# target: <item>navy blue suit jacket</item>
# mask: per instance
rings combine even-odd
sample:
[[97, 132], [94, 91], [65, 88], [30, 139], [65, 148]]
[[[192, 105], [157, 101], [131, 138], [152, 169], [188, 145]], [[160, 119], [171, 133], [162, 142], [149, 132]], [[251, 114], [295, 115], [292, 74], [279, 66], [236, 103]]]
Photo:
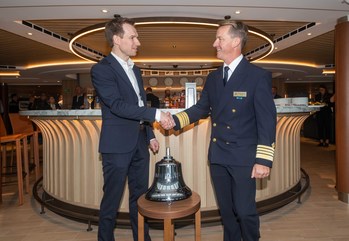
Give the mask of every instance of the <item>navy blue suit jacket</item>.
[[[102, 122], [102, 126], [99, 147], [100, 153], [124, 153], [132, 151], [136, 146], [138, 138], [140, 125], [140, 121], [153, 122], [155, 119], [156, 108], [138, 107], [138, 98], [128, 77], [121, 65], [110, 53], [98, 63], [92, 67], [91, 72], [92, 81], [97, 94], [101, 100]], [[146, 94], [143, 87], [143, 82], [139, 68], [134, 65], [133, 70], [137, 79], [142, 99], [146, 104]], [[154, 137], [151, 125], [146, 125], [147, 137], [148, 141]]]
[[221, 67], [208, 75], [201, 97], [197, 104], [186, 110], [174, 116], [176, 125], [175, 129], [183, 128], [184, 126], [197, 121], [201, 118], [210, 115], [212, 124], [211, 139], [208, 155], [210, 162], [225, 165], [252, 166], [256, 163], [271, 167], [273, 159], [276, 127], [276, 110], [271, 91], [271, 74], [265, 70], [250, 63], [244, 58], [243, 58], [233, 73], [225, 87], [223, 85], [223, 71]]

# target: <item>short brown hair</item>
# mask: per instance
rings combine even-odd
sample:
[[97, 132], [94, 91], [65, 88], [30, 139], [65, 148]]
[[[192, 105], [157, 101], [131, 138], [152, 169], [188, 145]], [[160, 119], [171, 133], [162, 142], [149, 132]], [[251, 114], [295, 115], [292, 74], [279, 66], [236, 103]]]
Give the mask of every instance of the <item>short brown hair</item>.
[[126, 24], [134, 25], [134, 21], [130, 19], [121, 17], [117, 17], [106, 23], [105, 28], [105, 34], [106, 40], [107, 40], [110, 47], [113, 47], [113, 36], [116, 35], [121, 37], [122, 38], [124, 34], [123, 25]]
[[233, 37], [237, 37], [241, 39], [241, 49], [243, 49], [246, 44], [247, 40], [248, 30], [248, 26], [243, 23], [244, 22], [229, 20], [225, 20], [218, 25], [223, 26], [230, 26], [230, 28], [229, 32]]

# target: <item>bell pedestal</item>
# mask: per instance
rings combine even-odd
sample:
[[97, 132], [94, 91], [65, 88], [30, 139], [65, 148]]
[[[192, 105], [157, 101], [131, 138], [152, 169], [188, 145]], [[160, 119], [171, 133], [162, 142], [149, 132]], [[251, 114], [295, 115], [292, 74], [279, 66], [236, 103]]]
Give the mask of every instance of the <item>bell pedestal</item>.
[[201, 201], [200, 196], [196, 193], [192, 191], [192, 195], [186, 199], [173, 202], [169, 205], [168, 203], [164, 202], [156, 202], [147, 200], [143, 194], [138, 200], [138, 241], [144, 241], [144, 218], [158, 219], [164, 221], [164, 241], [174, 241], [174, 223], [175, 219], [183, 218], [191, 215], [195, 213], [195, 241], [200, 241], [201, 237], [201, 220], [200, 207]]

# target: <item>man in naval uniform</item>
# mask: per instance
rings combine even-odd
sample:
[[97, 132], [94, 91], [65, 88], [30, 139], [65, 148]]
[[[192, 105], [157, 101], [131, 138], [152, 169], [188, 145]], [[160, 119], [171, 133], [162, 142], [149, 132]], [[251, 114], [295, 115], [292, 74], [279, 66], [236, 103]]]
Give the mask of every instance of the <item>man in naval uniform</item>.
[[197, 104], [188, 109], [173, 116], [176, 130], [180, 129], [208, 115], [211, 117], [212, 129], [208, 157], [210, 164], [210, 170], [224, 229], [224, 241], [255, 241], [260, 239], [259, 226], [259, 216], [257, 212], [255, 199], [256, 191], [256, 178], [265, 178], [269, 176], [273, 161], [276, 126], [276, 110], [271, 91], [271, 74], [264, 70], [250, 63], [242, 56], [242, 49], [245, 45], [248, 32], [247, 26], [240, 22], [229, 21], [221, 24], [217, 31], [215, 41], [213, 45], [217, 51], [217, 57], [224, 61], [224, 65], [208, 75], [201, 97]]

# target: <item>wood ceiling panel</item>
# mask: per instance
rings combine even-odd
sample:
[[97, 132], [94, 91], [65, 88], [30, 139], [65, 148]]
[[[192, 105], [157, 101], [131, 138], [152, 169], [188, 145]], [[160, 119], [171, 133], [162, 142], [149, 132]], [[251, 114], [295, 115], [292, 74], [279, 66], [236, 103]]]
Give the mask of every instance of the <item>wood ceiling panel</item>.
[[248, 25], [254, 27], [261, 30], [265, 32], [271, 36], [274, 36], [274, 38], [277, 38], [298, 28], [307, 24], [306, 22], [297, 22], [277, 21], [243, 21]]
[[[137, 26], [140, 40], [142, 44], [138, 53], [137, 58], [167, 58], [172, 57], [181, 58], [215, 58], [216, 52], [212, 45], [215, 38], [216, 29], [213, 27], [209, 27], [186, 25], [172, 25], [148, 26]], [[1, 46], [7, 46], [0, 49], [0, 64], [22, 66], [50, 61], [75, 61], [80, 59], [71, 54], [8, 32], [0, 30], [1, 37], [0, 42]], [[316, 63], [323, 64], [334, 63], [334, 34], [331, 32], [271, 55], [266, 59], [275, 60], [279, 59], [286, 60], [315, 60]], [[107, 18], [97, 20], [27, 20], [53, 32], [69, 38], [71, 33], [74, 33], [84, 28], [99, 23], [107, 22]], [[245, 21], [245, 23], [256, 28], [260, 29], [276, 38], [307, 24], [302, 22], [282, 22], [260, 21]], [[79, 43], [105, 54], [109, 53], [110, 49], [105, 40], [104, 33], [100, 32], [79, 39]], [[264, 40], [250, 35], [245, 51], [249, 51], [265, 43]]]
[[81, 61], [81, 59], [72, 54], [49, 46], [26, 38], [0, 29], [0, 46], [7, 46], [0, 48], [0, 65], [20, 66], [24, 66], [43, 63], [43, 62], [72, 61]]
[[[186, 25], [170, 25], [148, 25], [136, 26], [142, 46], [140, 47], [137, 58], [149, 58], [189, 57], [196, 58], [201, 57], [214, 58], [216, 54], [212, 45], [215, 39], [216, 27]], [[42, 20], [38, 21], [28, 20], [31, 22], [68, 38], [70, 33], [71, 34], [90, 26], [108, 21], [108, 19], [100, 19], [98, 20]], [[261, 21], [245, 21], [245, 23], [259, 29], [276, 38], [307, 24], [303, 22], [283, 22]], [[111, 51], [105, 40], [104, 32], [98, 32], [79, 39], [79, 43], [106, 55]], [[249, 36], [248, 42], [244, 50], [245, 53], [266, 43], [265, 41], [255, 36]], [[172, 48], [175, 44], [176, 48]]]
[[334, 31], [329, 32], [298, 44], [286, 49], [273, 54], [267, 57], [266, 60], [281, 60], [296, 61], [309, 62], [314, 64], [319, 65], [333, 64], [335, 56], [334, 55]]
[[90, 26], [108, 21], [107, 19], [82, 19], [78, 20], [26, 20], [44, 28], [58, 34], [67, 38], [70, 38], [71, 34], [73, 34], [82, 29]]

